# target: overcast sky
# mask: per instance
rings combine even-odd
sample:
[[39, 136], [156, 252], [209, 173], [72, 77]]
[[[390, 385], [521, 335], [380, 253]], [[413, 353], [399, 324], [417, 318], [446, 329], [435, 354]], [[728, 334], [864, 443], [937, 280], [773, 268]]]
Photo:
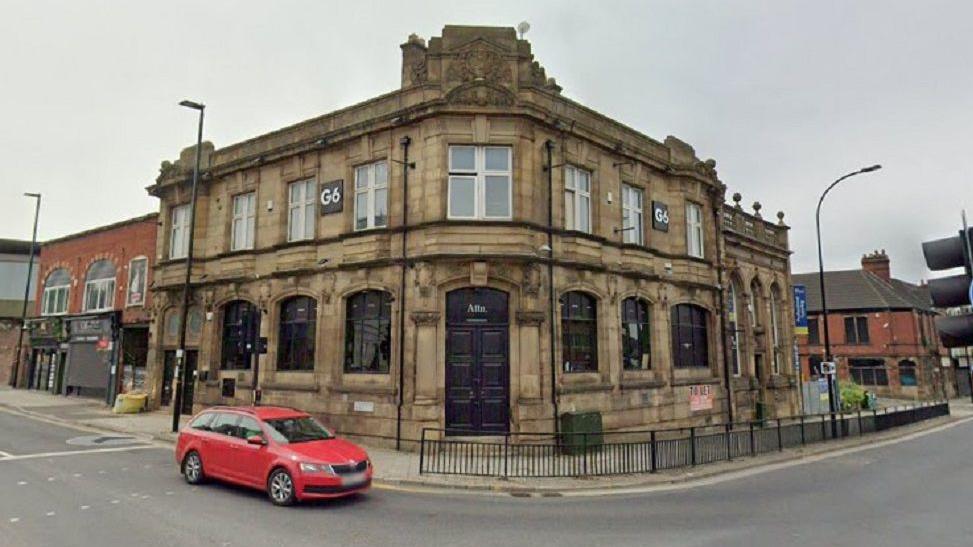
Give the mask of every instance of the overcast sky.
[[43, 192], [39, 239], [53, 238], [157, 210], [157, 201], [145, 193], [164, 161], [195, 140], [195, 113], [175, 105], [185, 97], [207, 103], [205, 137], [220, 147], [364, 100], [399, 87], [400, 45], [412, 31], [425, 38], [439, 34], [444, 24], [514, 25], [527, 19], [534, 54], [567, 96], [660, 140], [672, 134], [693, 145], [701, 158], [715, 158], [720, 178], [749, 205], [759, 199], [767, 219], [782, 209], [790, 226], [794, 273], [816, 269], [814, 210], [819, 193], [839, 175], [878, 162], [884, 169], [846, 182], [830, 195], [822, 213], [827, 268], [856, 268], [862, 252], [885, 247], [891, 256], [894, 276], [913, 281], [927, 277], [919, 245], [923, 239], [948, 236], [958, 230], [961, 207], [973, 208], [973, 2], [890, 1], [550, 2], [326, 2], [318, 1], [14, 2], [0, 0], [0, 237], [30, 239], [33, 207], [22, 191]]

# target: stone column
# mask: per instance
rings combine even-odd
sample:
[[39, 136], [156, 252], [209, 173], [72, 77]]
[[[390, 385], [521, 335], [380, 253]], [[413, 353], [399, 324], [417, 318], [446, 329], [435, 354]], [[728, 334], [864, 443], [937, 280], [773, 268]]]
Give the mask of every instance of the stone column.
[[520, 311], [515, 314], [518, 327], [519, 345], [520, 381], [519, 400], [536, 400], [541, 398], [541, 362], [540, 339], [540, 328], [546, 318], [544, 312], [536, 311]]
[[415, 326], [415, 398], [417, 404], [429, 404], [436, 401], [437, 355], [437, 330], [440, 318], [440, 313], [435, 311], [413, 311], [410, 316]]

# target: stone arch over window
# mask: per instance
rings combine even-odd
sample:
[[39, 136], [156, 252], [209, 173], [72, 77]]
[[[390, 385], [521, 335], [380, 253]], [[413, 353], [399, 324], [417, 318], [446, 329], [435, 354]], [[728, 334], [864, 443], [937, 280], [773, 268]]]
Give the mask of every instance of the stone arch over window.
[[284, 371], [313, 371], [315, 359], [315, 346], [317, 303], [314, 298], [302, 295], [297, 295], [282, 300], [279, 305], [279, 332], [277, 350], [277, 370]]
[[70, 272], [65, 268], [56, 268], [50, 272], [45, 280], [42, 298], [41, 309], [41, 315], [55, 315], [67, 313], [68, 303], [70, 291], [71, 277]]
[[598, 372], [597, 321], [597, 298], [588, 293], [580, 291], [565, 292], [561, 297], [561, 306], [562, 346], [561, 350], [563, 367], [563, 372]]
[[391, 358], [391, 343], [392, 295], [388, 291], [369, 289], [350, 294], [346, 299], [344, 367], [344, 373], [356, 373], [389, 374]]
[[260, 311], [256, 305], [246, 300], [233, 300], [221, 305], [222, 325], [220, 368], [226, 370], [245, 370], [251, 368], [253, 356], [258, 342], [261, 316]]
[[650, 305], [648, 301], [642, 298], [632, 296], [622, 300], [621, 308], [622, 346], [623, 370], [651, 370], [651, 352]]
[[87, 271], [86, 275], [83, 311], [104, 311], [111, 310], [114, 305], [115, 282], [116, 270], [114, 265], [109, 259], [102, 259], [92, 262]]
[[671, 310], [672, 348], [673, 362], [674, 368], [706, 368], [710, 367], [709, 354], [709, 311], [700, 305], [686, 303], [673, 306]]

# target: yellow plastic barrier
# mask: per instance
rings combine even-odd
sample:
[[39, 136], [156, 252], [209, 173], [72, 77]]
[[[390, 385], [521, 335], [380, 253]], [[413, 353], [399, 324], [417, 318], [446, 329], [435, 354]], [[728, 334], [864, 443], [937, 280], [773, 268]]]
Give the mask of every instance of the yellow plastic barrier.
[[141, 393], [130, 393], [126, 394], [121, 394], [117, 396], [113, 409], [113, 413], [138, 413], [145, 407], [147, 399], [147, 394]]

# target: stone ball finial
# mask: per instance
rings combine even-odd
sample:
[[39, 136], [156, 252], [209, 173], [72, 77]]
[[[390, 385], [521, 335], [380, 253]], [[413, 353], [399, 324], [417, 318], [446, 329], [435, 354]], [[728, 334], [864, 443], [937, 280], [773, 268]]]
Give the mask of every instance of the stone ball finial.
[[759, 201], [755, 201], [752, 206], [755, 216], [760, 217], [760, 211], [762, 207], [762, 206]]
[[736, 208], [741, 208], [740, 201], [741, 203], [742, 197], [741, 193], [737, 192], [735, 192], [732, 196], [732, 201], [733, 199]]
[[779, 223], [779, 224], [784, 225], [784, 221], [785, 213], [781, 210], [777, 212], [777, 216]]

